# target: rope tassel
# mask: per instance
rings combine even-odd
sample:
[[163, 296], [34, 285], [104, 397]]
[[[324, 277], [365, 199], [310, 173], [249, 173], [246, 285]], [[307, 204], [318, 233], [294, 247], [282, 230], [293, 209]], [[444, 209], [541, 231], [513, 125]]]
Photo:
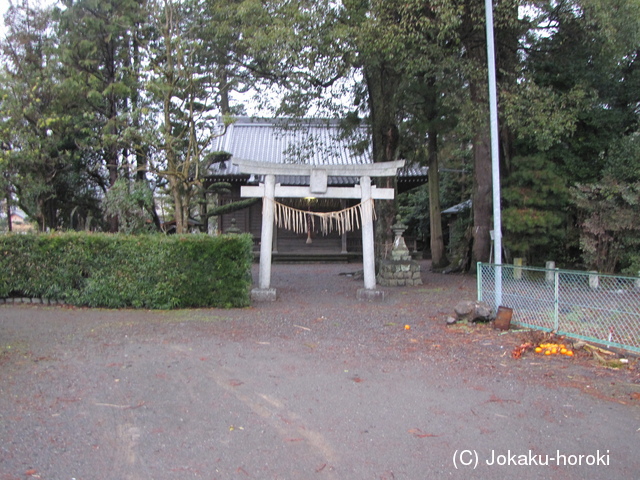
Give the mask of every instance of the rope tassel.
[[[315, 220], [318, 219], [321, 232], [324, 236], [335, 230], [340, 234], [358, 229], [360, 228], [363, 211], [363, 202], [339, 211], [329, 212], [316, 212], [298, 209], [288, 206], [274, 200], [274, 210], [275, 222], [278, 227], [292, 231], [297, 234], [307, 233], [310, 225], [311, 230], [315, 229]], [[373, 199], [370, 199], [372, 211], [375, 219], [375, 209], [373, 205]]]

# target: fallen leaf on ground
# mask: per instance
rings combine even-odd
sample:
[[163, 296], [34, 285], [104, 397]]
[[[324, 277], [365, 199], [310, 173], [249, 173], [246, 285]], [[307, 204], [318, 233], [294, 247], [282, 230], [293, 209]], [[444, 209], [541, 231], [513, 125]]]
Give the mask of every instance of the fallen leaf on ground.
[[435, 434], [425, 433], [420, 430], [421, 429], [416, 428], [408, 429], [408, 433], [410, 433], [416, 437], [419, 438], [433, 437], [437, 437], [439, 436]]

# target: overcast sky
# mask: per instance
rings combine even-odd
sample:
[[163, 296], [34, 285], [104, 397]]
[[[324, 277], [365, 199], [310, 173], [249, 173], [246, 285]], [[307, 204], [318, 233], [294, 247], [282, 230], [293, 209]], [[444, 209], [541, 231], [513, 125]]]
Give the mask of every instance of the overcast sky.
[[[0, 0], [0, 32], [3, 36], [5, 31], [4, 20], [4, 16], [8, 9], [9, 8], [10, 0]], [[29, 0], [30, 5], [34, 6], [41, 5], [51, 5], [56, 3], [56, 0]], [[11, 0], [13, 4], [17, 4], [23, 0]]]
[[0, 0], [0, 31], [3, 35], [5, 31], [4, 22], [4, 16], [8, 8], [9, 4], [8, 0]]

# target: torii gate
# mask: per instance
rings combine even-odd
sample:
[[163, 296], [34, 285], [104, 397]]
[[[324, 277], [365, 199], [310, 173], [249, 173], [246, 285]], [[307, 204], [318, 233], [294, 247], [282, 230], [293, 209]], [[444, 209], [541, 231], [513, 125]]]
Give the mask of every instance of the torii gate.
[[[259, 280], [259, 288], [252, 290], [252, 299], [257, 300], [276, 300], [276, 289], [270, 289], [275, 198], [303, 198], [312, 196], [318, 198], [360, 198], [362, 207], [362, 239], [364, 282], [364, 289], [358, 289], [358, 299], [375, 299], [383, 297], [383, 292], [376, 289], [373, 214], [373, 206], [371, 200], [378, 199], [393, 200], [395, 193], [393, 188], [378, 188], [371, 184], [371, 177], [395, 176], [398, 169], [404, 167], [404, 160], [361, 165], [312, 165], [267, 163], [237, 159], [232, 162], [238, 166], [241, 173], [259, 175], [264, 175], [264, 182], [256, 186], [242, 186], [241, 197], [259, 197], [263, 198]], [[276, 175], [289, 176], [293, 175], [310, 176], [310, 186], [283, 186], [275, 182]], [[352, 187], [328, 187], [328, 176], [354, 176], [360, 178], [360, 184]]]

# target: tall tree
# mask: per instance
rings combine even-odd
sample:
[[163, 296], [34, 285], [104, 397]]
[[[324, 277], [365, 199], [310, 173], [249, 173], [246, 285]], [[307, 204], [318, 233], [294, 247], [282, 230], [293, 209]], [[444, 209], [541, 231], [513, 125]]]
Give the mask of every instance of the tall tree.
[[[463, 50], [464, 68], [469, 87], [469, 96], [473, 110], [466, 113], [467, 121], [475, 126], [472, 140], [474, 172], [473, 211], [473, 226], [472, 269], [478, 261], [488, 261], [490, 257], [491, 243], [490, 232], [492, 228], [492, 174], [491, 135], [488, 110], [486, 19], [485, 5], [482, 0], [462, 0], [462, 20], [460, 26], [459, 36]], [[500, 90], [515, 79], [516, 58], [518, 41], [521, 33], [518, 17], [519, 0], [500, 0], [494, 7], [497, 79]], [[500, 150], [502, 164], [511, 157], [510, 135], [503, 130], [501, 135]]]
[[[579, 225], [583, 236], [593, 235], [594, 231], [585, 231], [594, 222], [572, 221], [572, 216], [584, 217], [588, 207], [596, 211], [596, 205], [586, 206], [589, 201], [597, 202], [600, 196], [593, 192], [632, 191], [623, 175], [627, 168], [607, 168], [617, 145], [636, 134], [638, 127], [637, 91], [640, 79], [637, 72], [637, 55], [640, 36], [640, 3], [628, 0], [570, 0], [562, 2], [539, 2], [524, 20], [530, 27], [524, 42], [521, 77], [517, 87], [504, 94], [502, 106], [508, 124], [513, 127], [516, 151], [526, 160], [513, 165], [507, 180], [505, 226], [509, 228], [507, 243], [527, 248], [533, 258], [549, 255], [550, 247], [549, 239], [560, 238], [564, 231], [568, 233], [563, 247], [554, 249], [558, 259], [567, 258], [566, 252], [578, 251], [577, 232], [572, 232], [571, 225]], [[581, 203], [571, 202], [564, 191], [576, 182], [580, 182]], [[582, 240], [584, 256], [594, 255], [583, 247], [593, 244]], [[619, 229], [611, 238], [626, 235]], [[517, 194], [524, 187], [526, 195]], [[538, 231], [538, 235], [523, 235]]]
[[[153, 49], [154, 55], [152, 62], [154, 69], [147, 86], [156, 103], [161, 120], [160, 136], [157, 140], [158, 152], [150, 164], [150, 170], [167, 181], [170, 194], [173, 202], [177, 233], [186, 233], [194, 199], [200, 200], [203, 188], [202, 179], [210, 163], [218, 157], [207, 149], [214, 137], [223, 133], [217, 130], [218, 123], [216, 117], [220, 112], [216, 103], [219, 82], [215, 76], [210, 75], [207, 65], [202, 63], [208, 46], [207, 39], [200, 38], [198, 15], [197, 5], [164, 0], [155, 4], [154, 18], [158, 26], [158, 41]], [[230, 117], [225, 117], [225, 125], [232, 121]]]
[[[399, 123], [399, 98], [406, 68], [406, 51], [398, 38], [400, 7], [401, 2], [391, 1], [354, 2], [344, 2], [346, 20], [354, 45], [356, 66], [360, 68], [367, 94], [368, 121], [371, 131], [372, 155], [374, 163], [396, 161], [400, 142]], [[378, 256], [388, 250], [393, 241], [391, 228], [396, 212], [395, 205], [391, 202], [377, 202], [376, 241], [378, 248]], [[381, 180], [384, 187], [394, 187], [392, 179], [386, 178]]]
[[[128, 142], [126, 131], [130, 124], [131, 97], [138, 98], [136, 80], [131, 67], [131, 60], [133, 53], [132, 33], [136, 33], [145, 3], [133, 0], [63, 0], [64, 9], [58, 10], [59, 28], [58, 34], [61, 42], [61, 58], [67, 68], [67, 81], [77, 89], [77, 94], [85, 103], [86, 115], [91, 117], [94, 127], [91, 149], [99, 150], [108, 172], [108, 185], [113, 187], [121, 173], [120, 168], [129, 154], [136, 150]], [[111, 231], [118, 231], [118, 217], [111, 216], [109, 220]]]
[[11, 7], [5, 19], [8, 33], [2, 44], [2, 53], [5, 61], [2, 76], [3, 101], [1, 105], [2, 165], [23, 210], [37, 221], [40, 229], [54, 229], [62, 227], [78, 227], [78, 219], [97, 215], [96, 187], [101, 183], [100, 173], [96, 175], [92, 155], [80, 155], [77, 144], [83, 137], [81, 114], [77, 116], [75, 92], [70, 92], [62, 82], [63, 74], [60, 68], [56, 39], [52, 34], [51, 10], [35, 8], [26, 1]]
[[402, 154], [410, 160], [416, 158], [428, 167], [428, 195], [430, 247], [433, 268], [440, 269], [449, 263], [445, 249], [442, 226], [440, 180], [441, 144], [454, 138], [455, 116], [459, 115], [458, 100], [450, 101], [460, 97], [460, 92], [464, 91], [464, 83], [456, 72], [460, 58], [455, 32], [459, 22], [454, 4], [435, 6], [417, 1], [405, 3], [402, 22], [403, 44], [412, 51], [407, 63], [405, 86], [402, 92], [403, 131]]
[[600, 180], [603, 166], [603, 156], [611, 142], [636, 130], [638, 123], [637, 98], [637, 55], [640, 38], [640, 4], [630, 0], [573, 0], [545, 5], [538, 13], [549, 27], [546, 34], [532, 38], [525, 65], [527, 75], [538, 88], [545, 89], [566, 106], [577, 103], [571, 100], [581, 93], [582, 98], [574, 112], [574, 121], [569, 134], [559, 138], [548, 148], [548, 155], [575, 181], [586, 182]]

